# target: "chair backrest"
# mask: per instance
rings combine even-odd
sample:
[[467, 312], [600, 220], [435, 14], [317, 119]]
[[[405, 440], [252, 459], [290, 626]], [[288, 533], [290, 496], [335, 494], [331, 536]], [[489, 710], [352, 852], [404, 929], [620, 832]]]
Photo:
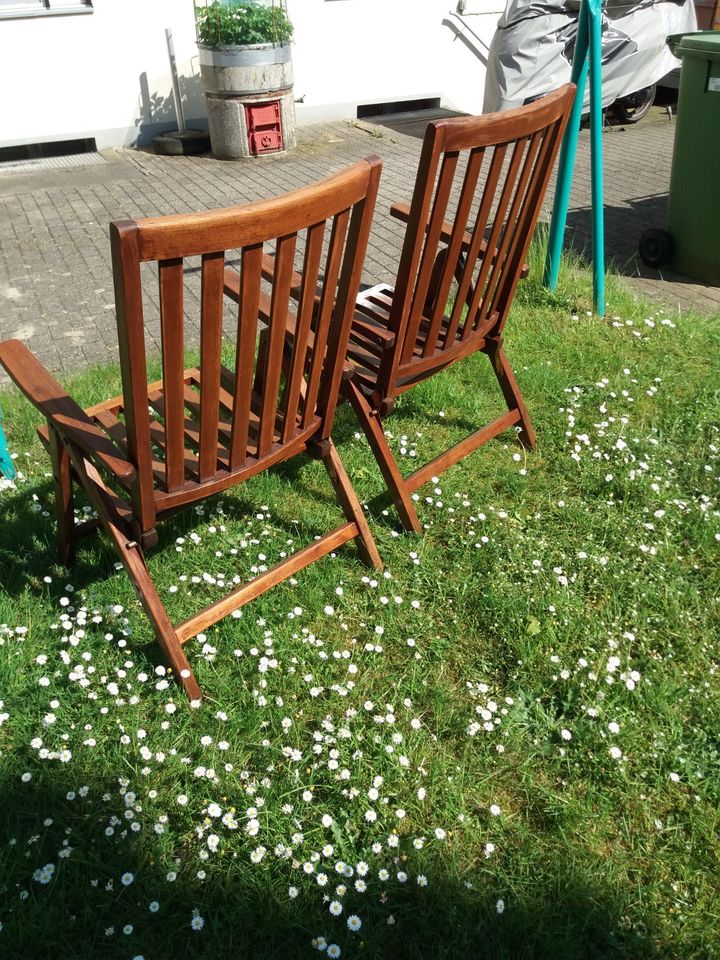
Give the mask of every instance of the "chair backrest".
[[[331, 430], [352, 314], [361, 276], [382, 163], [372, 156], [323, 181], [282, 196], [225, 209], [135, 221], [114, 222], [110, 226], [124, 405], [122, 412], [128, 454], [139, 472], [132, 504], [144, 530], [153, 526], [156, 512], [201, 499], [303, 449], [308, 441], [326, 438]], [[141, 263], [157, 260], [163, 381], [149, 385], [147, 377]], [[200, 368], [185, 371], [184, 259], [188, 257], [200, 257]], [[225, 252], [239, 250], [240, 286], [234, 370], [221, 363]], [[275, 266], [271, 281], [263, 277], [268, 242], [274, 242]], [[296, 258], [302, 262], [299, 296], [294, 265]]]
[[[502, 113], [447, 119], [429, 123], [426, 131], [393, 298], [390, 323], [397, 336], [395, 362], [388, 370], [390, 383], [400, 367], [419, 358], [437, 357], [439, 366], [451, 359], [440, 354], [461, 348], [459, 343], [476, 336], [499, 334], [505, 322], [540, 209], [574, 95], [574, 85], [568, 84], [533, 104]], [[450, 302], [453, 310], [445, 315]], [[424, 362], [431, 369], [432, 359]]]

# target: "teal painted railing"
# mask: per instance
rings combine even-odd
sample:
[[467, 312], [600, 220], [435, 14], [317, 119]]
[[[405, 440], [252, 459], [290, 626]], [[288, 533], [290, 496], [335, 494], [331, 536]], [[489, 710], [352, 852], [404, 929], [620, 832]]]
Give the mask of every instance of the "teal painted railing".
[[601, 72], [602, 0], [582, 0], [578, 22], [578, 30], [570, 79], [577, 85], [576, 97], [561, 149], [544, 277], [544, 285], [554, 290], [557, 286], [562, 248], [575, 163], [585, 89], [589, 72], [590, 83], [592, 218], [593, 262], [593, 293], [595, 311], [603, 317], [605, 309], [605, 267], [602, 146], [602, 77]]

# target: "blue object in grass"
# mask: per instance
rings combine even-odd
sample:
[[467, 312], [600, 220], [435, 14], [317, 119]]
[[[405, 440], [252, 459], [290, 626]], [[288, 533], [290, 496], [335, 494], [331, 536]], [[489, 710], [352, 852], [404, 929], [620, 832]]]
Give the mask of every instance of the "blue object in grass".
[[9, 480], [13, 480], [16, 475], [16, 471], [7, 444], [2, 425], [3, 414], [1, 405], [0, 407], [0, 472]]

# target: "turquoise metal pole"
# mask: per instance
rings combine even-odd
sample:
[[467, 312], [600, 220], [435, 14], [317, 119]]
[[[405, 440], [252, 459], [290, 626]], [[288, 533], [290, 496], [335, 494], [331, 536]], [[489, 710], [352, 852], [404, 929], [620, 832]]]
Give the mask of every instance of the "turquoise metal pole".
[[578, 30], [570, 78], [577, 87], [573, 106], [560, 150], [560, 156], [553, 208], [543, 282], [546, 287], [555, 291], [560, 271], [560, 260], [570, 197], [577, 145], [588, 71], [588, 33], [587, 0], [582, 0], [578, 21]]
[[589, 63], [588, 56], [589, 36], [587, 10], [587, 0], [582, 0], [578, 21], [578, 29], [571, 73], [571, 79], [577, 86], [575, 99], [561, 148], [544, 275], [544, 285], [555, 291], [557, 284], [572, 181]]
[[590, 42], [589, 47], [590, 78], [591, 138], [592, 229], [593, 245], [593, 296], [595, 312], [600, 316], [605, 316], [605, 264], [602, 130], [602, 43], [602, 7], [601, 0], [590, 0], [588, 9]]

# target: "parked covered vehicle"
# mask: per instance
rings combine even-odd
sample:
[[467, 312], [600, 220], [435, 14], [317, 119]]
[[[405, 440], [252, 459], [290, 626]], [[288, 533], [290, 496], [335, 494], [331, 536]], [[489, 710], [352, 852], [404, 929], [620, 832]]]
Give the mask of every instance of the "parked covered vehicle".
[[[484, 99], [484, 112], [508, 109], [532, 101], [569, 81], [577, 30], [580, 0], [507, 0], [506, 8], [500, 19], [489, 50]], [[679, 65], [666, 43], [668, 35], [697, 30], [695, 9], [692, 0], [608, 0], [603, 5], [602, 60], [603, 106], [613, 105], [620, 119], [627, 123], [639, 120], [651, 106], [657, 81]], [[589, 90], [585, 90], [585, 107], [589, 110]]]

